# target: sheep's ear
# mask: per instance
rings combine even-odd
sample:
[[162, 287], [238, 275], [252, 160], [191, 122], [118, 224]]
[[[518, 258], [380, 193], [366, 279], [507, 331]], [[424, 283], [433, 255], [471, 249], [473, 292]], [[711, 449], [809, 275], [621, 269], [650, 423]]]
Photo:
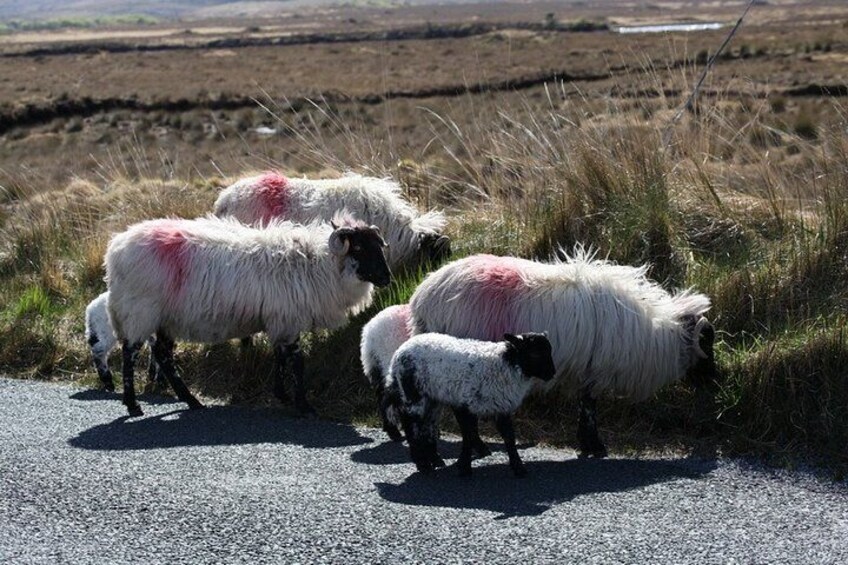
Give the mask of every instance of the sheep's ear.
[[383, 247], [388, 247], [388, 246], [387, 242], [383, 239], [381, 231], [379, 227], [375, 225], [372, 225], [368, 228], [374, 231], [378, 237]]
[[343, 230], [335, 229], [331, 235], [329, 241], [329, 248], [332, 253], [339, 256], [343, 256], [347, 254], [350, 246], [350, 242]]
[[330, 223], [330, 224], [333, 229], [333, 230], [337, 230], [339, 227], [335, 222], [331, 220]]
[[510, 333], [506, 333], [502, 336], [504, 340], [517, 347], [522, 343], [522, 337]]

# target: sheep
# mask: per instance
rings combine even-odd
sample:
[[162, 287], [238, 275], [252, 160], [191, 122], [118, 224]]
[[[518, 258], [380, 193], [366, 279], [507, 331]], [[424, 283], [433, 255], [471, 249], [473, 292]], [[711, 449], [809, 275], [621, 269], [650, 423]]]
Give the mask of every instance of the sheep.
[[394, 406], [385, 401], [385, 381], [393, 354], [411, 335], [411, 316], [409, 304], [391, 306], [383, 310], [363, 326], [360, 345], [361, 361], [364, 373], [375, 392], [383, 429], [393, 441], [402, 441], [402, 436], [398, 428], [399, 420]]
[[505, 443], [511, 468], [516, 476], [524, 476], [526, 471], [516, 448], [511, 416], [520, 405], [533, 386], [533, 378], [549, 381], [555, 373], [550, 343], [545, 335], [537, 333], [504, 334], [502, 343], [457, 338], [447, 335], [431, 333], [414, 336], [400, 346], [392, 359], [386, 384], [389, 396], [401, 407], [401, 417], [412, 459], [419, 471], [428, 472], [444, 464], [436, 449], [438, 412], [441, 405], [452, 406], [462, 433], [462, 448], [457, 464], [461, 477], [471, 475], [471, 453], [479, 439], [476, 420], [480, 416], [495, 417], [496, 426]]
[[[115, 347], [117, 340], [108, 317], [107, 307], [108, 291], [102, 293], [88, 304], [85, 311], [85, 337], [91, 351], [94, 365], [104, 389], [111, 392], [115, 390], [112, 374], [108, 365], [108, 355]], [[164, 384], [164, 376], [157, 368], [154, 358], [151, 353], [148, 368], [149, 383]], [[148, 337], [148, 343], [152, 351], [153, 337]]]
[[437, 264], [450, 254], [450, 240], [442, 234], [447, 219], [439, 212], [428, 212], [422, 215], [400, 195], [400, 185], [391, 180], [350, 174], [337, 179], [312, 180], [287, 178], [275, 172], [267, 172], [261, 175], [242, 179], [221, 191], [214, 205], [214, 214], [219, 217], [232, 216], [247, 224], [264, 225], [277, 217], [298, 222], [306, 222], [316, 219], [330, 220], [339, 209], [346, 209], [365, 222], [379, 226], [390, 245], [385, 254], [392, 270], [429, 263]]
[[688, 290], [670, 293], [646, 277], [646, 267], [621, 266], [602, 260], [578, 247], [572, 256], [545, 263], [510, 257], [475, 255], [448, 264], [428, 275], [410, 298], [414, 333], [437, 332], [464, 338], [493, 340], [505, 332], [546, 331], [552, 343], [558, 383], [580, 395], [577, 437], [581, 456], [605, 457], [607, 452], [597, 433], [596, 397], [604, 391], [635, 401], [647, 398], [663, 385], [687, 376], [698, 388], [717, 379], [713, 348], [715, 335], [713, 326], [703, 315], [711, 306], [708, 296]]
[[109, 296], [107, 302], [109, 316], [123, 351], [123, 401], [132, 417], [143, 413], [134, 396], [133, 363], [143, 340], [154, 333], [153, 355], [178, 397], [192, 408], [202, 408], [176, 373], [173, 358], [174, 339], [213, 343], [265, 331], [273, 345], [275, 354], [274, 395], [284, 400], [283, 376], [289, 359], [293, 363], [295, 406], [303, 414], [315, 414], [305, 397], [303, 356], [299, 346], [300, 332], [341, 326], [348, 317], [370, 306], [374, 286], [387, 286], [392, 278], [383, 253], [384, 242], [378, 228], [337, 216], [342, 225], [317, 223], [301, 226], [286, 222], [272, 222], [264, 229], [251, 228], [234, 220], [209, 217], [192, 220], [162, 219], [138, 223], [110, 239], [105, 261]]

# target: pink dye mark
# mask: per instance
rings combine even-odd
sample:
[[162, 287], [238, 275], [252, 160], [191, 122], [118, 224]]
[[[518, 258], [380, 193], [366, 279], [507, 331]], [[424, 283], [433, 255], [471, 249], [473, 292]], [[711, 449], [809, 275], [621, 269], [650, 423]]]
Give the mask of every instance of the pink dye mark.
[[409, 304], [393, 306], [390, 315], [390, 319], [395, 322], [396, 322], [398, 327], [402, 328], [402, 336], [405, 341], [411, 337], [411, 309]]
[[167, 279], [168, 294], [170, 299], [178, 299], [188, 277], [189, 259], [187, 238], [178, 220], [166, 220], [157, 223], [150, 230], [147, 235], [149, 241], [152, 246]]
[[288, 211], [289, 203], [288, 180], [280, 174], [273, 172], [268, 172], [258, 179], [256, 192], [262, 205], [262, 212], [261, 221], [265, 224], [276, 218], [285, 218]]
[[526, 288], [523, 276], [524, 266], [522, 260], [510, 257], [500, 257], [489, 255], [478, 255], [469, 259], [471, 272], [478, 284], [476, 296], [469, 297], [475, 307], [475, 311], [485, 314], [480, 321], [484, 322], [481, 328], [482, 334], [480, 338], [494, 341], [501, 340], [504, 333], [515, 332], [514, 302]]

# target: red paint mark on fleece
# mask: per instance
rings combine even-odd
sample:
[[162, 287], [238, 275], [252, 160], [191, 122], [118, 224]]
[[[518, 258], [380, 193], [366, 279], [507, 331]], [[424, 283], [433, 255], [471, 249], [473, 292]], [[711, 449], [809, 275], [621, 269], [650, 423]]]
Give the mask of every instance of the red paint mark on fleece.
[[409, 304], [404, 304], [393, 307], [390, 313], [390, 318], [397, 323], [395, 327], [399, 327], [402, 328], [402, 336], [404, 340], [408, 340], [411, 336], [411, 309]]
[[262, 222], [266, 224], [270, 221], [276, 218], [285, 218], [288, 211], [289, 203], [288, 180], [279, 174], [274, 172], [268, 172], [258, 179], [256, 192], [262, 207], [261, 218]]
[[470, 269], [477, 283], [478, 294], [472, 298], [481, 317], [485, 322], [481, 339], [500, 340], [505, 332], [515, 332], [514, 305], [516, 298], [525, 290], [526, 286], [523, 276], [523, 265], [521, 260], [510, 257], [500, 257], [489, 255], [478, 255], [470, 259]]
[[187, 238], [178, 221], [174, 220], [166, 220], [155, 224], [150, 230], [148, 237], [151, 244], [167, 279], [167, 287], [170, 300], [179, 297], [188, 276], [189, 260], [189, 249], [187, 245]]

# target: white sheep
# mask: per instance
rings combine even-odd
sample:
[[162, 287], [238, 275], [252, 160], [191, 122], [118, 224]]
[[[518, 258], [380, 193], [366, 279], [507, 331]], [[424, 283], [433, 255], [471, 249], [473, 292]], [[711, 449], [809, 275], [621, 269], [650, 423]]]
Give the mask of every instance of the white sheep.
[[402, 197], [400, 187], [395, 181], [351, 174], [337, 179], [323, 179], [319, 180], [287, 178], [275, 172], [268, 172], [262, 175], [241, 179], [223, 190], [219, 195], [214, 207], [215, 216], [232, 216], [244, 223], [264, 225], [274, 219], [283, 219], [299, 222], [307, 222], [316, 219], [330, 220], [340, 209], [345, 209], [363, 221], [380, 227], [389, 246], [386, 252], [387, 261], [392, 269], [440, 261], [450, 253], [450, 240], [442, 234], [446, 221], [441, 212], [429, 212], [422, 214]]
[[467, 338], [494, 340], [506, 332], [546, 332], [552, 344], [558, 383], [581, 394], [578, 427], [578, 441], [582, 456], [605, 457], [606, 449], [598, 436], [595, 414], [595, 397], [604, 391], [633, 400], [646, 399], [662, 386], [687, 376], [699, 386], [717, 378], [713, 352], [714, 329], [703, 315], [710, 307], [710, 300], [705, 295], [687, 291], [671, 294], [646, 277], [646, 269], [610, 264], [578, 248], [573, 257], [544, 263], [509, 257], [478, 255], [455, 261], [428, 275], [412, 296], [413, 333], [436, 332]]
[[232, 220], [210, 217], [192, 220], [166, 219], [142, 222], [113, 237], [106, 252], [106, 268], [109, 296], [107, 304], [110, 320], [123, 349], [124, 402], [132, 416], [143, 413], [135, 400], [132, 365], [142, 342], [153, 333], [156, 337], [152, 353], [178, 397], [194, 409], [201, 406], [176, 373], [172, 356], [174, 339], [212, 343], [265, 331], [273, 345], [276, 358], [274, 392], [278, 398], [285, 398], [283, 376], [288, 358], [293, 360], [296, 408], [304, 413], [314, 412], [306, 400], [303, 378], [303, 357], [299, 347], [300, 332], [339, 327], [352, 315], [366, 308], [372, 300], [373, 285], [384, 286], [390, 283], [390, 272], [381, 248], [385, 245], [378, 228], [345, 220], [340, 227], [316, 223], [305, 226], [273, 221], [266, 229], [255, 229]]
[[495, 418], [496, 427], [504, 440], [511, 468], [517, 476], [525, 475], [526, 471], [516, 449], [511, 416], [518, 408], [533, 386], [533, 378], [549, 381], [555, 374], [550, 342], [543, 334], [529, 333], [519, 335], [505, 334], [502, 342], [479, 341], [432, 333], [414, 336], [399, 347], [393, 357], [387, 379], [387, 393], [400, 407], [401, 418], [412, 458], [419, 470], [425, 473], [444, 464], [437, 452], [439, 406], [444, 405], [452, 406], [462, 433], [462, 450], [457, 465], [462, 476], [471, 474], [471, 453], [479, 439], [476, 420], [479, 416]]
[[[108, 292], [103, 292], [88, 304], [85, 311], [85, 337], [91, 351], [94, 365], [104, 389], [110, 391], [115, 391], [113, 377], [108, 365], [108, 356], [115, 347], [118, 341], [108, 317], [107, 308]], [[158, 370], [152, 354], [151, 354], [148, 367], [149, 382], [164, 383], [164, 377]], [[152, 351], [153, 336], [147, 339]]]
[[400, 441], [402, 436], [398, 428], [399, 422], [394, 405], [387, 403], [384, 397], [386, 379], [392, 357], [396, 350], [411, 336], [411, 313], [408, 304], [391, 306], [381, 311], [363, 326], [360, 346], [361, 358], [364, 374], [375, 391], [378, 409], [381, 417], [383, 429], [393, 441]]

